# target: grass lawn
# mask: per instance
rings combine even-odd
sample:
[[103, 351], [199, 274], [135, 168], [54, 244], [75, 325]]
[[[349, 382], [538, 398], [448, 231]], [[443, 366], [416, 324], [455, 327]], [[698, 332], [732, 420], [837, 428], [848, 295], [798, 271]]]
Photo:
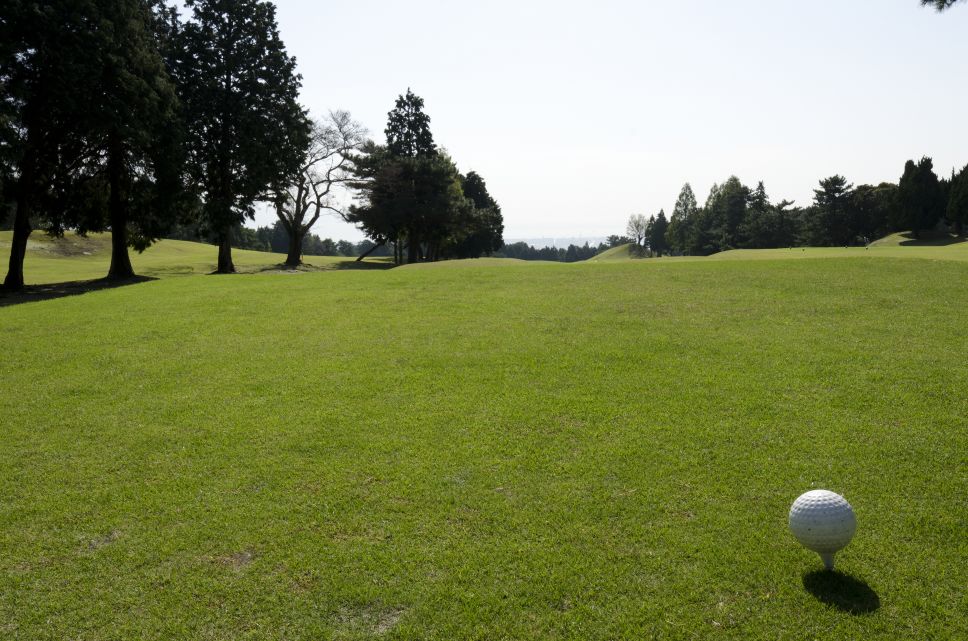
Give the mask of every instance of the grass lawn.
[[[85, 639], [695, 639], [951, 639], [968, 637], [968, 360], [968, 264], [955, 260], [864, 259], [748, 260], [614, 261], [571, 265], [470, 262], [389, 270], [172, 278], [48, 301], [0, 307], [0, 381], [0, 639]], [[842, 576], [824, 576], [818, 556], [801, 548], [786, 529], [787, 509], [800, 492], [820, 487], [843, 493], [857, 510], [858, 535], [837, 560]], [[954, 247], [893, 247], [901, 256]]]
[[[103, 278], [107, 273], [110, 262], [110, 234], [92, 234], [83, 238], [70, 232], [60, 239], [54, 239], [36, 231], [30, 237], [24, 269], [27, 284], [44, 284], [68, 280], [85, 280]], [[141, 253], [130, 251], [132, 265], [138, 274], [152, 278], [211, 273], [216, 269], [218, 250], [216, 246], [176, 240], [162, 240]], [[250, 272], [277, 269], [287, 256], [281, 254], [233, 249], [233, 259], [239, 272]], [[305, 262], [313, 268], [335, 268], [352, 267], [356, 259], [337, 257], [314, 257], [305, 257]], [[3, 259], [2, 266], [5, 275], [12, 233], [4, 230], [0, 235], [0, 255]], [[368, 259], [367, 264], [379, 265], [381, 261]]]

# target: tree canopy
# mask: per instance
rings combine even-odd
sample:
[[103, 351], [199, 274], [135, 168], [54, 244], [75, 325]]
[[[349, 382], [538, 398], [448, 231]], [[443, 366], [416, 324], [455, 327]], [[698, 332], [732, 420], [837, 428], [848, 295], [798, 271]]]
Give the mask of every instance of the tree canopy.
[[939, 12], [945, 11], [961, 0], [921, 0], [921, 6], [932, 6]]
[[273, 3], [262, 0], [186, 0], [186, 5], [193, 12], [190, 20], [182, 26], [176, 37], [176, 78], [186, 117], [191, 173], [203, 196], [202, 216], [207, 227], [219, 243], [218, 273], [232, 272], [231, 245], [232, 227], [254, 216], [254, 202], [274, 188], [279, 189], [298, 173], [309, 141], [310, 125], [306, 112], [297, 101], [302, 79], [295, 71], [296, 60], [288, 55], [278, 33]]
[[450, 156], [437, 148], [429, 128], [430, 118], [423, 111], [424, 101], [408, 89], [407, 93], [398, 97], [394, 109], [389, 112], [386, 130], [387, 145], [368, 144], [352, 158], [354, 178], [350, 183], [358, 192], [357, 203], [351, 207], [345, 218], [356, 225], [377, 244], [393, 244], [395, 261], [403, 263], [405, 246], [407, 262], [433, 261], [446, 257], [474, 257], [491, 253], [502, 246], [503, 220], [500, 208], [488, 192], [482, 178], [474, 172], [462, 177]]

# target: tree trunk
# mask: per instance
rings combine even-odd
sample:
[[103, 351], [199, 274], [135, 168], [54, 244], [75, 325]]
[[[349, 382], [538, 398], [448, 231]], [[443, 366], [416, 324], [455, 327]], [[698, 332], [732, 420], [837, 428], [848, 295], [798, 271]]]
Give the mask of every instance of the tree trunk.
[[135, 276], [128, 251], [127, 218], [121, 191], [122, 173], [123, 169], [122, 162], [123, 151], [119, 142], [112, 140], [108, 160], [108, 166], [110, 193], [109, 198], [109, 210], [112, 238], [112, 255], [108, 275], [109, 279], [129, 279]]
[[293, 267], [298, 267], [301, 263], [301, 251], [303, 236], [294, 228], [289, 235], [289, 241], [288, 254], [285, 263], [286, 266]]
[[223, 274], [235, 273], [234, 264], [232, 260], [231, 251], [232, 248], [231, 243], [232, 239], [231, 234], [231, 229], [226, 229], [222, 235], [219, 245], [218, 261], [216, 273]]
[[4, 283], [4, 288], [11, 291], [17, 291], [24, 288], [24, 276], [23, 267], [28, 239], [32, 231], [30, 223], [30, 198], [32, 194], [28, 193], [30, 189], [21, 178], [21, 192], [17, 200], [8, 270]]
[[407, 262], [412, 264], [420, 261], [420, 251], [421, 253], [420, 241], [416, 234], [412, 232], [408, 234], [408, 253]]
[[376, 244], [356, 259], [356, 262], [360, 262], [370, 254], [378, 248], [384, 245], [386, 243], [380, 243]]

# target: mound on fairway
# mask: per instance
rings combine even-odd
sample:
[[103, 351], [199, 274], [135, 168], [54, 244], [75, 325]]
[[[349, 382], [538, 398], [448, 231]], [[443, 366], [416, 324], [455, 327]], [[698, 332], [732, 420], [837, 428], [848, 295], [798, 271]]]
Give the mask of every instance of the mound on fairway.
[[587, 260], [586, 262], [606, 262], [627, 260], [632, 258], [631, 253], [631, 244], [624, 244], [619, 246], [611, 248]]
[[[0, 360], [0, 635], [5, 639], [605, 639], [647, 638], [830, 639], [967, 638], [965, 564], [968, 336], [956, 327], [968, 304], [968, 265], [955, 261], [897, 260], [737, 260], [631, 261], [589, 265], [468, 265], [462, 268], [171, 278], [68, 298], [0, 308], [3, 356]], [[792, 499], [814, 487], [837, 491], [855, 506], [859, 530], [832, 575], [786, 531]]]

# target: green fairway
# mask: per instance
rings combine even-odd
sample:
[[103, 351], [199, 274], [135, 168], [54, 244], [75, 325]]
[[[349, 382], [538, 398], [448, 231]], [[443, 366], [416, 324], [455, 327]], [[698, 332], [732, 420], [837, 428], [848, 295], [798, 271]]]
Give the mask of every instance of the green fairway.
[[[25, 265], [25, 279], [28, 284], [43, 284], [71, 280], [84, 280], [102, 278], [107, 274], [110, 258], [110, 234], [92, 234], [85, 238], [68, 232], [63, 239], [53, 239], [42, 233], [35, 232], [30, 237]], [[215, 271], [218, 248], [212, 245], [174, 240], [162, 240], [142, 253], [131, 251], [132, 264], [139, 275], [151, 277], [161, 277], [207, 273]], [[276, 268], [285, 261], [285, 255], [235, 249], [232, 253], [237, 269], [243, 273]], [[325, 268], [338, 267], [353, 262], [354, 258], [308, 256], [303, 259], [312, 267]], [[0, 256], [8, 257], [12, 232], [0, 232]]]
[[[187, 639], [210, 640], [425, 639], [955, 639], [968, 637], [968, 432], [968, 337], [962, 323], [968, 303], [968, 268], [964, 245], [736, 252], [714, 259], [666, 259], [565, 264], [474, 261], [389, 270], [171, 278], [55, 300], [0, 307], [3, 355], [0, 361], [0, 639]], [[838, 559], [839, 580], [819, 574], [820, 558], [799, 546], [786, 529], [787, 510], [797, 495], [815, 487], [841, 492], [857, 510], [858, 535]], [[28, 283], [103, 276], [103, 257], [45, 257], [33, 252], [26, 263]], [[166, 241], [133, 261], [145, 275], [211, 270], [215, 247], [186, 247], [181, 259], [151, 257], [189, 244]], [[280, 258], [237, 252], [240, 265], [269, 265]]]

